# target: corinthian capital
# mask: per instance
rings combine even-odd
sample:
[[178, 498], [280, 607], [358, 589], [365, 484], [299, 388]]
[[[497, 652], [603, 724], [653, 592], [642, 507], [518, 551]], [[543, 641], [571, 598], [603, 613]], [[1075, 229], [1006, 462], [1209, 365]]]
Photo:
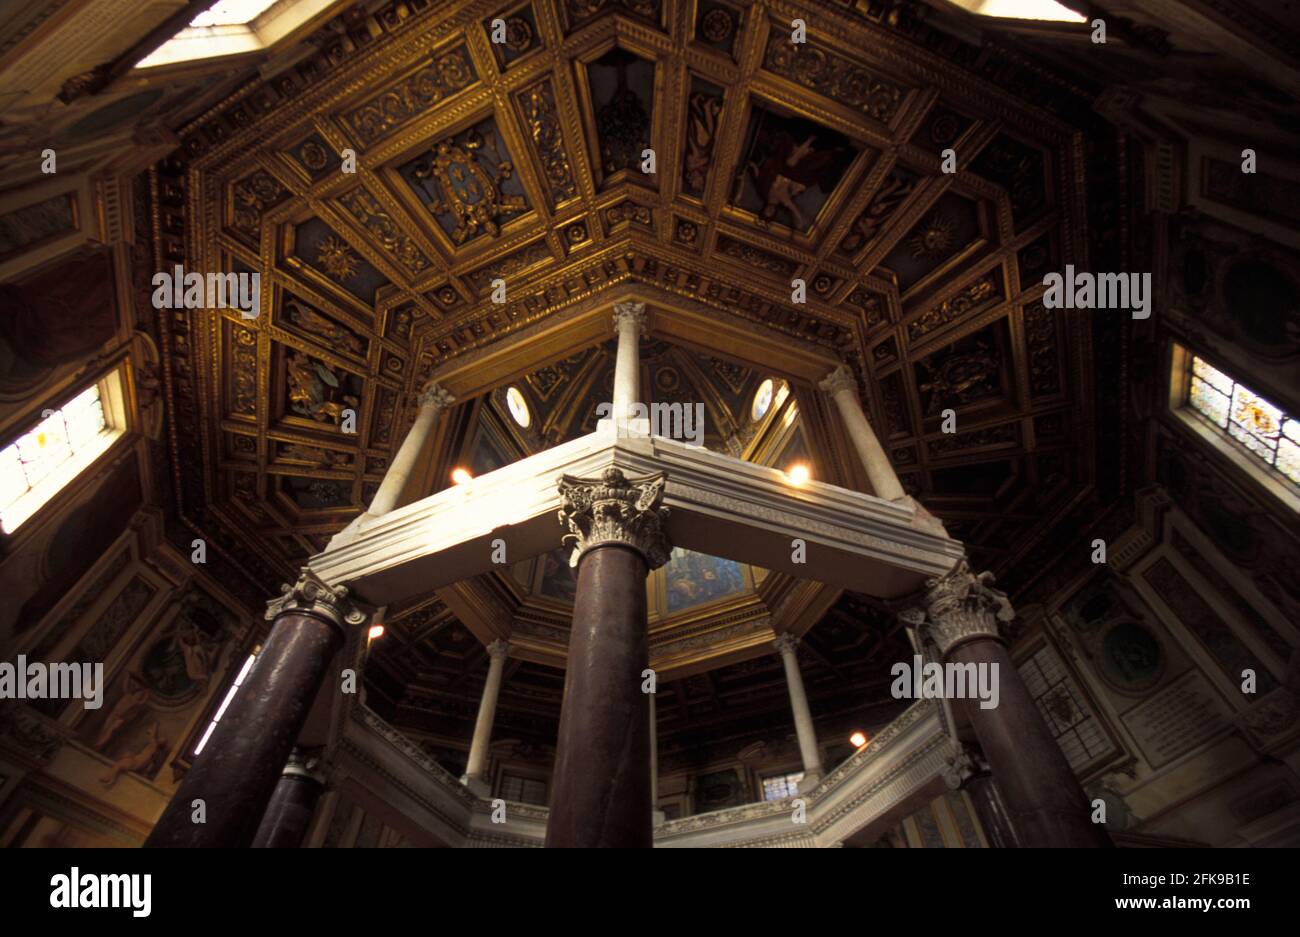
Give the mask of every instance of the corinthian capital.
[[431, 406], [441, 410], [449, 407], [455, 403], [456, 398], [439, 385], [433, 383], [418, 396], [417, 402], [420, 407]]
[[342, 586], [329, 586], [308, 568], [303, 567], [297, 582], [292, 585], [286, 583], [282, 585], [282, 595], [268, 602], [265, 618], [271, 620], [290, 612], [299, 612], [326, 619], [342, 630], [347, 625], [358, 625], [364, 622], [367, 616], [348, 599], [348, 590]]
[[832, 395], [847, 390], [852, 392], [856, 398], [857, 392], [857, 382], [847, 365], [841, 364], [827, 375], [818, 385], [822, 390]]
[[620, 332], [625, 328], [632, 328], [638, 337], [645, 329], [646, 308], [643, 302], [626, 302], [624, 303], [616, 303], [613, 308], [613, 319], [616, 332]]
[[799, 638], [787, 632], [777, 634], [772, 643], [782, 656], [795, 653], [799, 642]]
[[931, 637], [944, 655], [960, 643], [976, 638], [991, 638], [1002, 640], [998, 622], [1009, 622], [1015, 618], [1015, 613], [1005, 594], [991, 587], [994, 580], [992, 573], [973, 574], [964, 558], [944, 576], [928, 580], [918, 604], [901, 612], [899, 617], [906, 623], [922, 630]]
[[486, 645], [486, 649], [490, 657], [495, 660], [500, 659], [504, 660], [508, 656], [511, 645], [506, 639], [497, 639]]
[[570, 564], [576, 567], [582, 554], [599, 545], [616, 543], [631, 547], [641, 553], [651, 570], [666, 564], [671, 547], [665, 529], [669, 511], [661, 506], [666, 477], [663, 473], [628, 479], [619, 468], [609, 467], [599, 479], [587, 479], [564, 475], [558, 485], [562, 501], [559, 519], [569, 532], [562, 539], [563, 544], [576, 546]]

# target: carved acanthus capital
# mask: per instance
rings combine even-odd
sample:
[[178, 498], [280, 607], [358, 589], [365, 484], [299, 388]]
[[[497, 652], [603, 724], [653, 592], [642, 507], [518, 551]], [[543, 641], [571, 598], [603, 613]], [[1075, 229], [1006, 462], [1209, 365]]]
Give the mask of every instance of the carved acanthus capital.
[[348, 625], [359, 625], [366, 621], [367, 615], [355, 606], [348, 598], [348, 590], [342, 586], [330, 586], [313, 573], [309, 568], [304, 567], [297, 582], [292, 585], [286, 583], [282, 585], [282, 595], [268, 602], [265, 618], [271, 620], [290, 612], [304, 613], [328, 620], [341, 629]]
[[957, 790], [964, 786], [970, 779], [987, 773], [989, 767], [978, 753], [963, 745], [957, 745], [953, 754], [948, 760], [946, 768], [943, 773], [945, 784], [951, 790]]
[[782, 656], [795, 654], [797, 646], [799, 642], [799, 638], [794, 635], [787, 632], [777, 634], [772, 643]]
[[645, 330], [646, 308], [643, 302], [626, 302], [624, 303], [616, 303], [613, 308], [613, 320], [616, 333], [620, 333], [625, 329], [632, 329], [638, 338]]
[[834, 395], [844, 391], [850, 391], [856, 398], [857, 392], [857, 382], [847, 365], [841, 364], [827, 375], [818, 385], [820, 389], [829, 394]]
[[652, 571], [667, 562], [671, 548], [665, 529], [669, 511], [661, 506], [666, 477], [663, 473], [628, 479], [619, 468], [610, 467], [603, 472], [600, 479], [587, 479], [564, 475], [558, 485], [563, 504], [558, 516], [569, 532], [562, 539], [563, 545], [575, 545], [570, 564], [576, 567], [582, 554], [599, 545], [616, 543], [631, 547], [641, 553]]
[[917, 628], [932, 639], [945, 657], [956, 645], [974, 638], [989, 637], [1002, 640], [998, 622], [1009, 622], [1015, 618], [1015, 612], [1005, 594], [991, 587], [994, 580], [993, 573], [973, 574], [964, 558], [944, 576], [928, 580], [923, 594], [917, 604], [901, 611], [899, 617], [907, 624]]
[[486, 645], [486, 649], [489, 655], [492, 660], [503, 660], [508, 657], [511, 645], [506, 639], [497, 639]]
[[455, 403], [456, 398], [439, 385], [433, 384], [426, 388], [417, 398], [417, 402], [420, 407], [431, 406], [438, 410], [447, 409]]
[[324, 786], [327, 780], [322, 748], [302, 748], [295, 746], [291, 751], [281, 775], [304, 778]]

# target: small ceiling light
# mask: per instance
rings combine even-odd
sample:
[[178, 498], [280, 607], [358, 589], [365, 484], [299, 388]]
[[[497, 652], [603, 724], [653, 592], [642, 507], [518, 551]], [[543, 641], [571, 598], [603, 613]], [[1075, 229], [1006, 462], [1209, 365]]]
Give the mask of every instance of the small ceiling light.
[[383, 624], [376, 624], [371, 626], [368, 633], [369, 640], [373, 641], [383, 636], [385, 630]]
[[463, 485], [472, 481], [473, 476], [468, 470], [462, 467], [457, 467], [451, 474], [452, 481], [458, 485]]
[[812, 475], [809, 468], [805, 463], [796, 463], [787, 471], [787, 475], [791, 483], [796, 486], [801, 486], [807, 483]]
[[856, 731], [850, 736], [849, 740], [856, 749], [860, 749], [866, 745], [868, 741], [867, 737], [862, 731]]

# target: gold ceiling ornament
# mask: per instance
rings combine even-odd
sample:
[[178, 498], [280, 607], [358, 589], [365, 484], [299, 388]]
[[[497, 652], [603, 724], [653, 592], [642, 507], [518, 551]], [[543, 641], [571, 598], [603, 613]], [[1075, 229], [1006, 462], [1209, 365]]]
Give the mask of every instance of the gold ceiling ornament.
[[412, 173], [416, 178], [433, 180], [439, 193], [428, 207], [436, 215], [449, 213], [455, 216], [457, 224], [451, 235], [456, 244], [462, 244], [480, 230], [493, 237], [500, 235], [499, 219], [507, 213], [526, 211], [528, 207], [525, 197], [505, 194], [499, 185], [513, 176], [514, 168], [510, 160], [503, 161], [492, 167], [486, 167], [479, 161], [478, 152], [485, 146], [481, 133], [471, 132], [463, 145], [457, 145], [450, 138], [439, 142], [432, 154], [419, 162]]
[[399, 224], [371, 193], [361, 187], [342, 196], [340, 201], [358, 222], [364, 226], [383, 250], [394, 258], [411, 274], [418, 274], [428, 267], [429, 263], [411, 238], [401, 228]]
[[936, 211], [926, 218], [922, 225], [917, 228], [908, 240], [912, 258], [919, 260], [935, 260], [944, 257], [953, 247], [956, 224], [950, 212]]
[[701, 195], [704, 191], [712, 159], [722, 101], [719, 96], [696, 91], [690, 96], [684, 174], [684, 181], [690, 191]]
[[287, 358], [286, 369], [290, 392], [290, 401], [296, 411], [319, 422], [333, 422], [340, 425], [345, 405], [355, 410], [359, 407], [359, 400], [354, 396], [341, 394], [333, 400], [331, 392], [339, 389], [338, 378], [330, 368], [313, 360], [306, 355], [295, 351]]
[[359, 268], [359, 262], [348, 245], [334, 236], [330, 236], [321, 241], [317, 248], [316, 261], [328, 275], [339, 281], [348, 280], [356, 274]]
[[572, 168], [564, 144], [562, 131], [551, 82], [544, 80], [533, 85], [519, 96], [519, 102], [541, 161], [543, 170], [550, 187], [550, 193], [554, 203], [562, 202], [574, 196], [576, 191]]

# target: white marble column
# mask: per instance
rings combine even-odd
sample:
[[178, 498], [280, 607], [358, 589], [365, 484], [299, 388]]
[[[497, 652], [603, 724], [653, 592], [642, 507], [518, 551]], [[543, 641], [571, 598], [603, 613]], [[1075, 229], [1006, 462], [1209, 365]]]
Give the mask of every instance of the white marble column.
[[800, 791], [809, 790], [819, 782], [823, 772], [811, 715], [796, 655], [797, 638], [787, 632], [777, 635], [773, 643], [780, 654], [784, 665], [805, 776], [800, 785]]
[[629, 419], [631, 405], [640, 401], [639, 378], [639, 339], [645, 327], [645, 304], [636, 302], [614, 304], [613, 319], [618, 340], [613, 398], [613, 419], [620, 425]]
[[366, 513], [371, 516], [379, 516], [387, 513], [395, 507], [423, 449], [440, 412], [453, 404], [456, 399], [439, 386], [433, 385], [423, 392], [418, 399], [419, 411], [415, 420], [388, 469], [379, 488]]
[[510, 647], [507, 641], [498, 639], [486, 646], [491, 659], [476, 721], [465, 775], [461, 779], [463, 783], [480, 796], [487, 796], [490, 792], [486, 772], [488, 765], [488, 753], [496, 707], [502, 680], [502, 674]]
[[884, 500], [895, 501], [904, 497], [905, 493], [893, 468], [863, 410], [857, 393], [856, 382], [847, 366], [841, 365], [820, 382], [819, 387], [833, 397], [852, 443], [865, 469], [874, 494]]

